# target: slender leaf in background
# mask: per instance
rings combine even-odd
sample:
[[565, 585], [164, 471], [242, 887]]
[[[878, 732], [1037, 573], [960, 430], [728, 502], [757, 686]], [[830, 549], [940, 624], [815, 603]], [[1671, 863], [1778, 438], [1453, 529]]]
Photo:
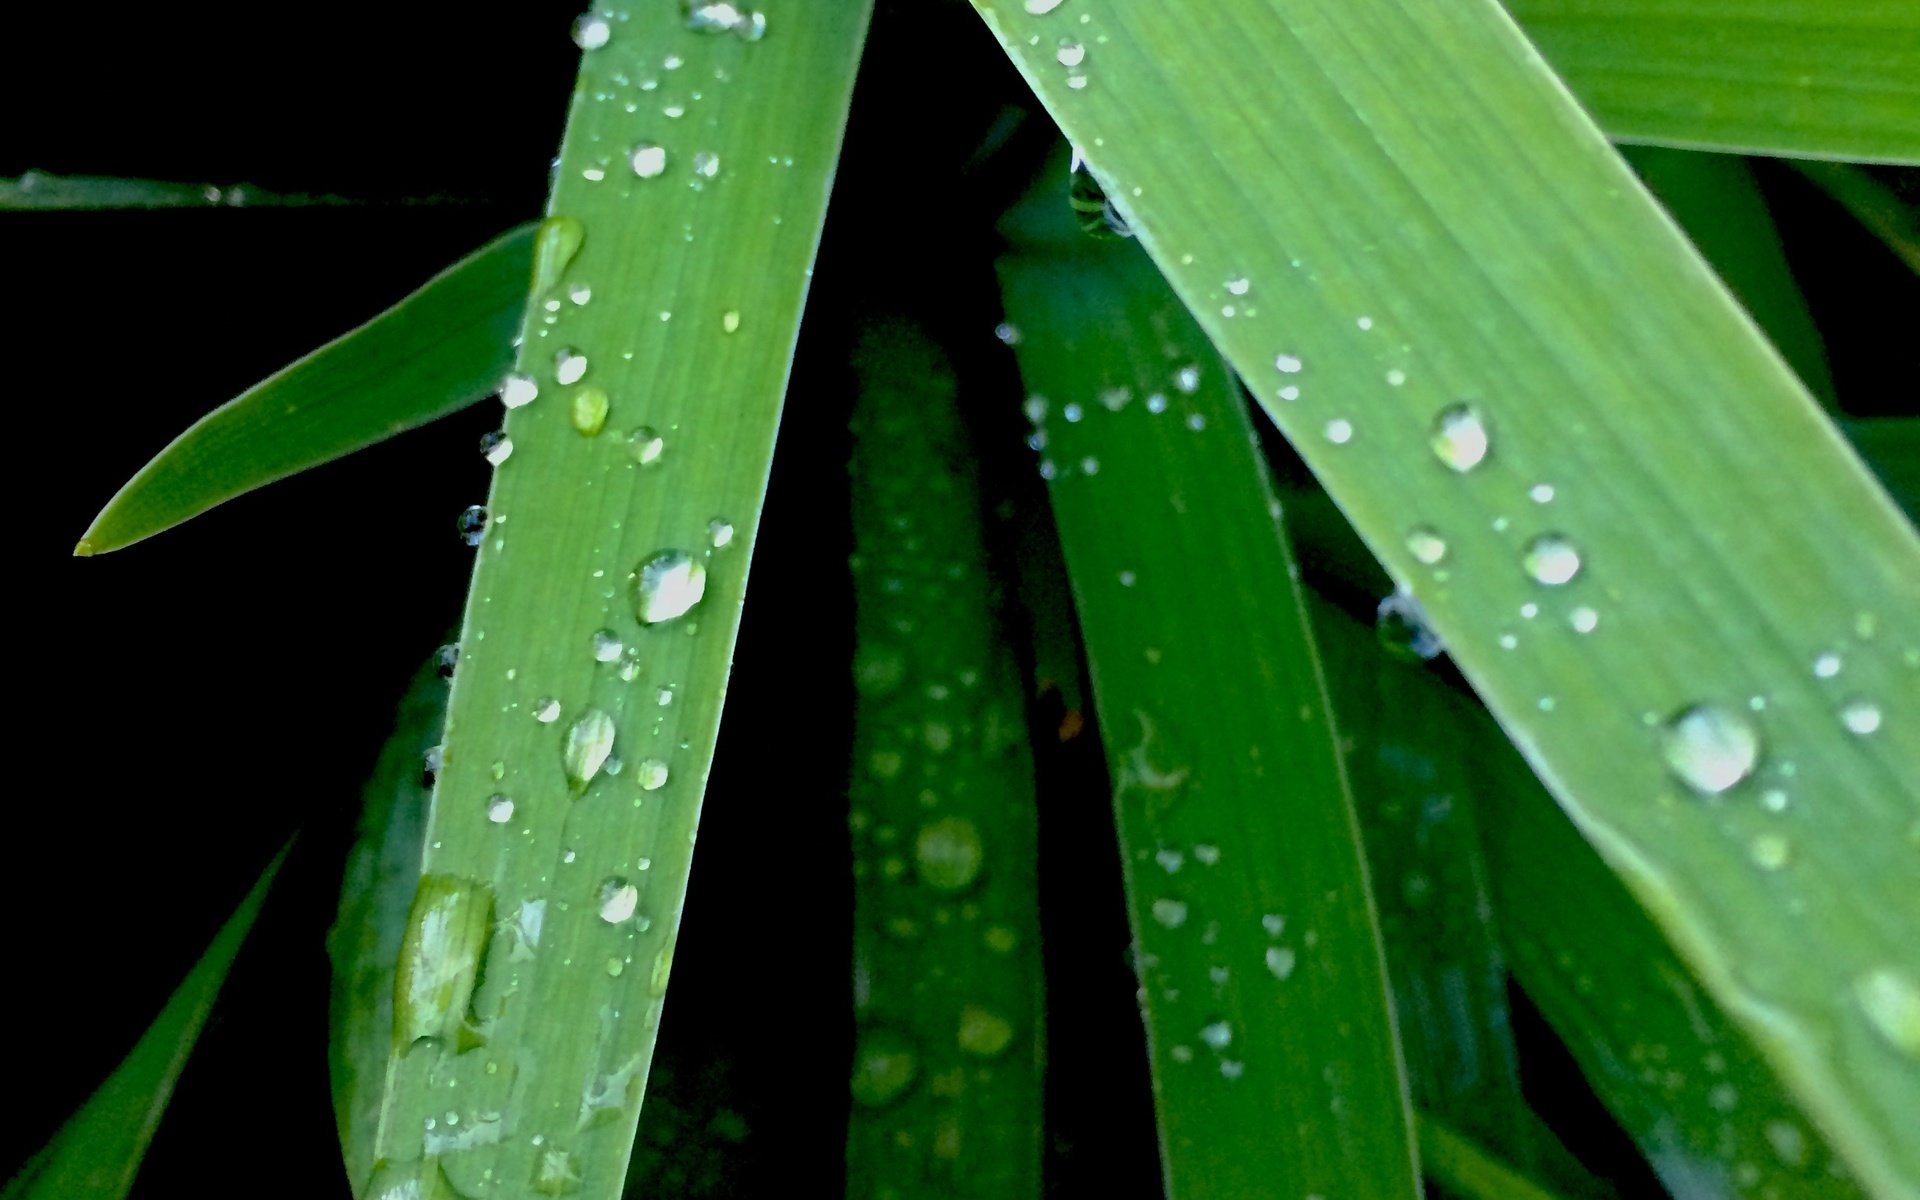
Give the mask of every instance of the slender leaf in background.
[[533, 254], [534, 226], [528, 225], [504, 234], [433, 278], [399, 303], [243, 392], [189, 427], [126, 483], [94, 520], [74, 552], [81, 555], [104, 553], [140, 541], [253, 489], [332, 460], [454, 412], [494, 393], [512, 360], [511, 340], [525, 306], [525, 284]]
[[864, 330], [855, 353], [853, 500], [856, 660], [855, 754], [850, 790], [855, 879], [854, 946], [856, 1045], [852, 1071], [847, 1195], [865, 1200], [943, 1194], [1010, 1200], [1041, 1196], [1043, 1025], [1033, 760], [1027, 745], [1021, 678], [997, 619], [971, 445], [957, 411], [954, 374], [929, 336], [908, 323], [881, 323]]
[[[450, 1185], [466, 1196], [620, 1193], [657, 1029], [780, 406], [869, 6], [853, 2], [769, 22], [727, 6], [652, 5], [619, 15], [584, 14], [573, 30], [585, 53], [559, 161], [516, 372], [504, 390], [513, 454], [497, 470], [488, 504], [462, 521], [480, 554], [466, 615], [420, 885], [402, 946], [392, 1051], [376, 1143], [374, 1194]], [[806, 580], [786, 580], [782, 592], [805, 596]]]
[[223, 185], [102, 176], [57, 175], [35, 170], [11, 179], [0, 179], [0, 211], [92, 211], [194, 208], [224, 208], [403, 207], [455, 205], [469, 202], [450, 196], [397, 197], [368, 200], [329, 194], [271, 192], [246, 183]]
[[1920, 417], [1874, 418], [1849, 421], [1844, 427], [1851, 442], [1871, 466], [1890, 493], [1912, 520], [1920, 511]]
[[1789, 265], [1777, 229], [1748, 164], [1737, 156], [1631, 145], [1620, 152], [1787, 361], [1810, 391], [1831, 408], [1835, 396], [1824, 344]]
[[449, 683], [442, 676], [456, 669], [457, 652], [450, 646], [414, 676], [395, 714], [394, 727], [364, 790], [355, 838], [343, 868], [338, 911], [326, 943], [333, 970], [330, 1015], [329, 1063], [338, 1131], [348, 1180], [366, 1180], [374, 1167], [374, 1138], [392, 1040], [394, 976], [409, 908], [418, 880], [430, 791], [422, 766], [443, 735]]
[[287, 855], [290, 844], [276, 854], [120, 1066], [0, 1192], [4, 1200], [119, 1200], [130, 1192], [143, 1159], [217, 997]]
[[[1419, 598], [1451, 655], [1558, 800], [1660, 924], [1707, 991], [1746, 1029], [1870, 1189], [1891, 1196], [1920, 1183], [1920, 1143], [1904, 1132], [1920, 1102], [1920, 941], [1913, 899], [1920, 738], [1920, 542], [1787, 368], [1493, 4], [1410, 5], [1392, 0], [1223, 0], [1200, 22], [1178, 8], [1078, 0], [1071, 7], [979, 0], [975, 3], [1173, 285], [1385, 566]], [[1231, 564], [1205, 558], [1203, 590], [1224, 589]]]
[[1714, 0], [1680, 5], [1667, 0], [1506, 0], [1507, 8], [1604, 129], [1620, 140], [1758, 153], [1885, 162], [1920, 162], [1920, 10], [1908, 0]]
[[1199, 331], [1132, 245], [1091, 243], [1067, 216], [1064, 172], [1052, 175], [1002, 225], [1015, 250], [1000, 261], [1003, 295], [1057, 525], [1061, 534], [1116, 791], [1114, 800], [1169, 1196], [1329, 1195], [1399, 1197], [1419, 1195], [1411, 1122], [1362, 852], [1291, 564], [1238, 389]]
[[1920, 208], [1878, 179], [1867, 169], [1856, 165], [1809, 160], [1794, 160], [1791, 165], [1828, 195], [1885, 244], [1910, 269], [1920, 273]]
[[1430, 1176], [1454, 1194], [1474, 1200], [1555, 1200], [1555, 1194], [1486, 1152], [1484, 1148], [1435, 1118], [1423, 1114], [1418, 1124], [1419, 1144], [1423, 1165]]
[[[1593, 1088], [1676, 1197], [1773, 1195], [1786, 1200], [1841, 1199], [1860, 1192], [1834, 1175], [1834, 1159], [1746, 1036], [1703, 993], [1635, 901], [1547, 798], [1488, 715], [1429, 668], [1380, 656], [1373, 632], [1322, 600], [1312, 611], [1321, 646], [1337, 668], [1330, 672], [1337, 711], [1361, 713], [1392, 697], [1392, 710], [1376, 719], [1382, 746], [1405, 761], [1452, 774], [1459, 814], [1475, 817], [1480, 843], [1458, 847], [1490, 892], [1485, 901], [1520, 982], [1566, 1044]], [[1428, 903], [1444, 902], [1443, 888], [1433, 888]]]

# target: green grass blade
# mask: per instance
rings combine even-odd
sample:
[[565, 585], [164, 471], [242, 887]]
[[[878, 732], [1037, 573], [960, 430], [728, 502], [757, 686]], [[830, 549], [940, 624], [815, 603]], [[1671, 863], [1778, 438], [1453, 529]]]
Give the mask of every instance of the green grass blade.
[[[1333, 675], [1336, 706], [1343, 712], [1392, 696], [1394, 741], [1407, 761], [1455, 765], [1462, 812], [1474, 817], [1482, 848], [1464, 851], [1481, 857], [1495, 923], [1516, 976], [1571, 1051], [1592, 1088], [1676, 1196], [1776, 1195], [1786, 1200], [1843, 1199], [1860, 1193], [1831, 1173], [1834, 1159], [1752, 1043], [1706, 996], [1635, 901], [1550, 801], [1488, 715], [1425, 665], [1389, 660], [1375, 653], [1376, 635], [1325, 601], [1313, 606], [1315, 628], [1331, 662], [1357, 665], [1372, 656], [1373, 671], [1345, 670]], [[1465, 1131], [1525, 1165], [1469, 1126]]]
[[1487, 1152], [1484, 1148], [1441, 1121], [1423, 1114], [1418, 1127], [1420, 1151], [1424, 1167], [1433, 1178], [1455, 1195], [1472, 1200], [1556, 1200], [1555, 1194]]
[[422, 770], [429, 750], [440, 742], [445, 723], [448, 685], [431, 663], [414, 677], [396, 713], [394, 727], [363, 792], [355, 840], [345, 860], [337, 915], [326, 942], [333, 969], [330, 1009], [329, 1064], [337, 1126], [348, 1180], [369, 1178], [374, 1165], [374, 1138], [392, 1038], [394, 975], [409, 907], [418, 879], [430, 790]]
[[0, 211], [108, 211], [193, 208], [351, 208], [444, 205], [466, 203], [459, 198], [444, 196], [418, 196], [366, 200], [325, 193], [289, 193], [269, 191], [249, 184], [220, 185], [106, 176], [60, 175], [34, 170], [12, 179], [0, 179]]
[[3, 1200], [119, 1200], [131, 1190], [143, 1158], [220, 991], [288, 852], [284, 846], [263, 872], [122, 1063], [42, 1149], [0, 1193]]
[[855, 759], [850, 793], [855, 879], [855, 1049], [848, 1155], [848, 1196], [869, 1200], [922, 1194], [924, 1190], [1008, 1200], [1041, 1195], [1043, 1027], [1033, 763], [1026, 741], [1021, 679], [998, 623], [970, 444], [956, 408], [955, 379], [939, 348], [911, 324], [878, 324], [863, 333], [854, 361], [859, 390], [854, 419], [853, 506], [856, 625]]
[[1809, 390], [1831, 407], [1835, 394], [1823, 342], [1789, 264], [1777, 229], [1748, 164], [1740, 157], [1643, 146], [1622, 147], [1622, 154], [1789, 363]]
[[1036, 190], [1005, 227], [1018, 249], [999, 264], [1007, 315], [1022, 334], [1015, 347], [1075, 595], [1111, 774], [1169, 1196], [1181, 1198], [1329, 1194], [1400, 1198], [1418, 1195], [1413, 1136], [1365, 866], [1290, 558], [1238, 389], [1197, 328], [1133, 246], [1092, 244], [1067, 224], [1063, 178]]
[[512, 361], [511, 340], [524, 308], [534, 233], [530, 224], [503, 235], [439, 274], [396, 305], [257, 384], [190, 426], [124, 485], [96, 517], [74, 552], [81, 555], [104, 553], [138, 542], [255, 488], [343, 456], [456, 411], [494, 393]]
[[1920, 273], [1920, 207], [1900, 195], [1863, 168], [1847, 164], [1795, 159], [1792, 165], [1884, 243], [1910, 269]]
[[[618, 22], [589, 14], [575, 28], [585, 54], [567, 126], [521, 351], [506, 429], [517, 448], [495, 474], [467, 612], [423, 866], [396, 983], [396, 1038], [378, 1131], [374, 1193], [447, 1184], [466, 1194], [617, 1196], [621, 1188], [672, 961], [689, 862], [791, 355], [869, 8], [853, 2], [779, 15], [761, 38], [695, 29], [679, 5], [651, 5]], [[805, 598], [805, 579], [782, 585]]]
[[1621, 140], [1782, 155], [1909, 163], [1920, 161], [1920, 10], [1906, 0], [1717, 0], [1679, 5], [1659, 0], [1505, 0], [1510, 11], [1607, 132]]
[[[1039, 16], [1012, 0], [975, 0], [1018, 66], [1093, 166], [1169, 280], [1389, 570], [1418, 594], [1456, 662], [1559, 801], [1662, 926], [1707, 990], [1743, 1025], [1870, 1187], [1890, 1196], [1920, 1181], [1920, 1144], [1903, 1132], [1920, 1103], [1920, 1044], [1909, 1014], [1920, 1001], [1920, 950], [1910, 898], [1920, 740], [1920, 541], [1796, 380], [1500, 12], [1490, 4], [1409, 5], [1398, 0], [1223, 0], [1198, 21], [1183, 8], [1081, 1]], [[1756, 802], [1773, 790], [1799, 801], [1778, 814]], [[1845, 664], [1839, 675], [1813, 669], [1830, 652]], [[1783, 869], [1768, 866], [1776, 840], [1790, 847]]]

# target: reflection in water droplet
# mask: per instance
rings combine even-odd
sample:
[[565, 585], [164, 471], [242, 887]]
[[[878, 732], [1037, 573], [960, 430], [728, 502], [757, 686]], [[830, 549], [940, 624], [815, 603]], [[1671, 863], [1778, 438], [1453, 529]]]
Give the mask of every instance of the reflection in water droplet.
[[1871, 701], [1861, 698], [1857, 698], [1845, 703], [1840, 712], [1842, 722], [1849, 731], [1858, 735], [1865, 735], [1875, 733], [1881, 728], [1882, 720], [1881, 709]]
[[504, 407], [511, 409], [522, 407], [538, 397], [538, 387], [536, 381], [530, 376], [516, 371], [505, 378], [500, 388], [500, 397]]
[[1450, 406], [1442, 411], [1436, 419], [1429, 438], [1430, 447], [1443, 464], [1457, 472], [1471, 471], [1484, 460], [1489, 450], [1489, 437], [1481, 416], [1471, 405], [1462, 403]]
[[[1078, 148], [1074, 146], [1071, 153], [1069, 184], [1069, 204], [1083, 232], [1098, 238], [1127, 238], [1132, 236], [1130, 227], [1111, 201]], [[1070, 76], [1070, 86], [1084, 86], [1085, 75]]]
[[1854, 982], [1854, 994], [1862, 1012], [1877, 1034], [1896, 1050], [1913, 1059], [1920, 1059], [1920, 984], [1897, 968], [1885, 965], [1861, 975]]
[[703, 597], [706, 584], [706, 569], [700, 562], [682, 550], [667, 550], [654, 555], [639, 566], [635, 574], [635, 606], [637, 615], [642, 624], [653, 625], [678, 618], [694, 607]]
[[1405, 591], [1397, 591], [1381, 600], [1376, 609], [1376, 635], [1380, 643], [1391, 652], [1403, 657], [1429, 661], [1444, 651], [1446, 643], [1432, 627], [1425, 608], [1415, 596]]
[[488, 512], [484, 506], [474, 505], [463, 511], [457, 519], [456, 529], [463, 542], [470, 547], [478, 547], [484, 539], [489, 521]]
[[1581, 571], [1582, 561], [1578, 549], [1570, 539], [1561, 534], [1547, 534], [1533, 539], [1523, 551], [1522, 564], [1527, 574], [1538, 583], [1551, 586], [1565, 585]]
[[1692, 789], [1702, 795], [1719, 795], [1751, 775], [1759, 762], [1762, 746], [1759, 728], [1742, 712], [1712, 704], [1702, 704], [1685, 709], [1669, 720], [1664, 731], [1663, 754], [1671, 770]]
[[951, 816], [926, 824], [918, 832], [915, 843], [915, 863], [919, 879], [930, 887], [943, 891], [961, 891], [971, 886], [978, 877], [984, 860], [984, 848], [980, 833], [973, 822], [963, 817]]
[[1421, 563], [1429, 566], [1438, 564], [1445, 558], [1448, 547], [1444, 539], [1432, 527], [1420, 526], [1409, 532], [1406, 539], [1406, 545], [1410, 553]]
[[598, 897], [598, 913], [602, 920], [610, 924], [619, 924], [631, 919], [637, 908], [639, 896], [637, 887], [622, 877], [609, 877], [600, 886]]
[[629, 452], [634, 461], [643, 466], [650, 466], [658, 463], [664, 451], [664, 439], [652, 427], [642, 426], [630, 432], [628, 440]]
[[567, 780], [576, 792], [583, 790], [600, 772], [606, 764], [614, 744], [615, 728], [612, 718], [600, 709], [588, 709], [567, 729], [562, 750], [563, 766]]
[[610, 397], [606, 390], [597, 386], [588, 385], [580, 388], [573, 393], [570, 406], [570, 420], [574, 429], [585, 437], [596, 437], [605, 426], [610, 406]]
[[871, 1029], [861, 1033], [855, 1051], [851, 1082], [851, 1093], [855, 1101], [866, 1107], [881, 1107], [897, 1099], [909, 1089], [917, 1076], [917, 1058], [911, 1046], [903, 1037], [886, 1030]]

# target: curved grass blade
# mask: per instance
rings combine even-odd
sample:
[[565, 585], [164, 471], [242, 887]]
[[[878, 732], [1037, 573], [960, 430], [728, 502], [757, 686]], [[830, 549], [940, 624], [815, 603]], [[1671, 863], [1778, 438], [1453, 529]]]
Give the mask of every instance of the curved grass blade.
[[[1903, 1132], [1920, 1103], [1920, 1045], [1907, 1014], [1920, 1004], [1920, 944], [1909, 904], [1920, 738], [1920, 540], [1786, 368], [1500, 13], [1489, 4], [1411, 5], [1395, 0], [1223, 0], [1200, 22], [1177, 8], [1084, 1], [1040, 16], [1009, 0], [975, 2], [1176, 289], [1394, 577], [1414, 589], [1459, 666], [1559, 801], [1661, 925], [1706, 989], [1746, 1030], [1870, 1188], [1892, 1196], [1920, 1181], [1920, 1144]], [[1751, 848], [1762, 837], [1788, 841], [1791, 869], [1765, 870]], [[1780, 814], [1756, 802], [1776, 789], [1799, 801]]]
[[[464, 1194], [618, 1196], [623, 1182], [660, 1015], [780, 406], [869, 6], [850, 2], [726, 30], [715, 21], [737, 9], [647, 5], [619, 21], [591, 12], [573, 30], [586, 51], [567, 124], [515, 377], [505, 393], [513, 455], [495, 474], [487, 507], [466, 525], [479, 550], [422, 868], [396, 982], [396, 1025], [369, 1192], [447, 1185]], [[617, 87], [646, 101], [645, 111], [606, 98]]]
[[1910, 269], [1920, 273], [1920, 208], [1887, 186], [1865, 169], [1854, 165], [1807, 160], [1794, 160], [1789, 164], [1816, 185], [1884, 243]]
[[[1375, 633], [1316, 596], [1312, 618], [1329, 661], [1348, 665], [1332, 675], [1336, 706], [1342, 713], [1379, 705], [1381, 696], [1393, 697], [1392, 736], [1401, 756], [1416, 763], [1451, 764], [1457, 773], [1460, 808], [1476, 818], [1479, 845], [1461, 849], [1478, 860], [1496, 928], [1519, 981], [1570, 1049], [1592, 1087], [1676, 1196], [1777, 1195], [1785, 1200], [1844, 1199], [1861, 1193], [1834, 1175], [1837, 1163], [1749, 1039], [1703, 994], [1655, 926], [1546, 796], [1487, 714], [1426, 666], [1380, 656]], [[1495, 1139], [1486, 1143], [1523, 1165]]]
[[75, 549], [77, 555], [105, 553], [147, 538], [253, 489], [332, 460], [455, 412], [495, 392], [512, 359], [510, 343], [525, 304], [534, 228], [530, 224], [504, 234], [433, 278], [401, 302], [264, 380], [197, 421], [144, 466], [104, 507]]
[[337, 916], [326, 940], [333, 971], [330, 1010], [329, 1064], [337, 1126], [348, 1180], [368, 1179], [374, 1167], [374, 1139], [392, 1038], [394, 977], [409, 906], [417, 884], [431, 788], [422, 771], [430, 749], [440, 742], [445, 725], [448, 685], [435, 663], [416, 674], [396, 712], [393, 730], [363, 791], [355, 839], [344, 865]]
[[854, 417], [853, 507], [856, 626], [855, 752], [850, 815], [855, 861], [854, 991], [857, 1040], [852, 1073], [847, 1195], [869, 1200], [927, 1192], [1017, 1200], [1041, 1195], [1043, 1026], [1033, 761], [1026, 744], [1020, 675], [998, 626], [971, 448], [957, 409], [953, 370], [925, 333], [906, 323], [878, 323], [864, 331], [853, 359], [859, 388]]
[[1920, 163], [1920, 10], [1906, 0], [1714, 0], [1708, 3], [1676, 4], [1658, 0], [1505, 0], [1510, 12], [1609, 134], [1621, 140], [1754, 153], [1885, 162]]
[[3, 1200], [119, 1200], [130, 1192], [143, 1158], [221, 988], [289, 851], [290, 843], [274, 857], [123, 1062], [42, 1149], [0, 1193]]
[[1487, 1152], [1483, 1147], [1438, 1119], [1423, 1113], [1417, 1125], [1422, 1162], [1429, 1175], [1453, 1194], [1471, 1200], [1556, 1200], [1555, 1194]]
[[1405, 1198], [1419, 1194], [1411, 1120], [1361, 846], [1290, 558], [1239, 392], [1198, 329], [1131, 245], [1096, 246], [1066, 223], [1064, 182], [1040, 188], [1003, 227], [1019, 249], [999, 262], [1006, 312], [1022, 334], [1015, 348], [1074, 592], [1110, 766], [1169, 1197], [1332, 1194]]

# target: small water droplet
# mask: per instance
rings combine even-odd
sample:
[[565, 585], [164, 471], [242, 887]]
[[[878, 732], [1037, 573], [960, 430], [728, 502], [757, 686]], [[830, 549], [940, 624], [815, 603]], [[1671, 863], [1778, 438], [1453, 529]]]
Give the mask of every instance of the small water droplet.
[[1381, 645], [1394, 654], [1411, 659], [1428, 660], [1438, 656], [1445, 648], [1444, 641], [1432, 627], [1425, 608], [1415, 596], [1405, 591], [1397, 591], [1381, 600], [1376, 609], [1376, 635]]
[[1667, 722], [1664, 734], [1663, 754], [1671, 770], [1694, 791], [1704, 795], [1719, 795], [1753, 774], [1762, 752], [1761, 732], [1748, 716], [1737, 710], [1713, 704], [1699, 704], [1683, 710]]
[[610, 924], [620, 924], [632, 918], [637, 909], [639, 894], [637, 887], [625, 879], [617, 876], [604, 880], [600, 886], [598, 897], [598, 913], [602, 920]]
[[667, 150], [659, 144], [647, 142], [638, 144], [628, 154], [630, 168], [635, 176], [644, 179], [653, 179], [663, 174], [667, 166], [668, 156]]
[[1284, 981], [1289, 979], [1295, 968], [1297, 961], [1296, 952], [1289, 947], [1271, 946], [1265, 950], [1265, 963], [1269, 971], [1278, 979]]
[[994, 333], [997, 339], [1007, 346], [1012, 346], [1020, 344], [1022, 337], [1020, 330], [1014, 325], [1005, 321], [995, 326]]
[[639, 762], [636, 767], [636, 782], [642, 791], [656, 791], [663, 787], [668, 781], [670, 770], [666, 762], [658, 758], [647, 758]]
[[1421, 526], [1414, 529], [1408, 533], [1405, 544], [1415, 559], [1425, 565], [1436, 565], [1445, 559], [1448, 547], [1443, 537], [1431, 527]]
[[1835, 677], [1840, 673], [1843, 667], [1843, 659], [1836, 653], [1829, 652], [1818, 655], [1813, 662], [1813, 673], [1817, 678], [1828, 679]]
[[615, 738], [615, 727], [611, 716], [598, 709], [588, 709], [578, 717], [566, 732], [562, 749], [562, 762], [567, 780], [576, 792], [582, 791], [601, 771], [611, 754]]
[[543, 219], [536, 233], [533, 259], [531, 292], [538, 297], [555, 288], [583, 245], [586, 236], [585, 225], [576, 217], [556, 214]]
[[1176, 899], [1161, 898], [1153, 901], [1151, 907], [1153, 918], [1162, 926], [1169, 929], [1179, 928], [1185, 923], [1188, 913], [1188, 907], [1186, 903]]
[[716, 153], [709, 151], [699, 151], [694, 154], [691, 161], [693, 170], [696, 175], [706, 179], [716, 178], [720, 168], [720, 160]]
[[1529, 491], [1529, 496], [1535, 503], [1544, 504], [1551, 502], [1555, 496], [1555, 488], [1549, 484], [1542, 483], [1533, 486]]
[[456, 642], [440, 646], [435, 652], [433, 663], [436, 673], [441, 679], [449, 679], [453, 677], [458, 663], [460, 648]]
[[969, 1004], [962, 1008], [958, 1024], [957, 1045], [961, 1051], [979, 1057], [994, 1057], [1005, 1051], [1011, 1043], [1014, 1031], [1012, 1025], [1004, 1018], [981, 1006]]
[[572, 25], [572, 39], [576, 46], [585, 51], [595, 50], [605, 46], [610, 38], [610, 23], [601, 15], [592, 12], [580, 15]]
[[659, 462], [664, 450], [664, 438], [652, 428], [647, 426], [641, 426], [634, 429], [628, 436], [629, 453], [635, 462], [643, 466], [652, 466]]
[[641, 563], [634, 575], [636, 612], [642, 624], [655, 625], [681, 617], [701, 601], [706, 587], [706, 569], [698, 560], [682, 550], [664, 550]]
[[970, 887], [977, 878], [984, 862], [984, 848], [980, 834], [973, 821], [955, 815], [928, 823], [920, 828], [915, 839], [915, 860], [918, 876], [923, 883], [938, 890], [956, 892]]
[[1429, 438], [1430, 447], [1443, 464], [1456, 472], [1467, 472], [1478, 466], [1485, 458], [1489, 449], [1489, 437], [1481, 416], [1473, 406], [1462, 403], [1449, 406], [1437, 416]]
[[1329, 442], [1338, 445], [1344, 445], [1351, 441], [1354, 431], [1351, 422], [1343, 418], [1335, 418], [1327, 422], [1324, 428], [1324, 435]]
[[851, 1093], [855, 1101], [866, 1107], [884, 1107], [905, 1094], [917, 1077], [917, 1058], [910, 1044], [902, 1037], [889, 1031], [875, 1029], [862, 1032], [857, 1042], [851, 1079]]
[[714, 518], [708, 522], [709, 540], [711, 546], [716, 549], [724, 548], [730, 545], [734, 537], [735, 531], [733, 524], [722, 518]]
[[485, 537], [489, 522], [488, 512], [484, 506], [474, 505], [463, 511], [457, 519], [456, 528], [461, 540], [470, 547], [478, 547]]
[[1051, 13], [1062, 4], [1065, 0], [1024, 0], [1024, 10], [1031, 15], [1045, 15]]
[[1407, 376], [1404, 370], [1394, 368], [1388, 370], [1385, 374], [1385, 382], [1391, 387], [1399, 387], [1405, 384]]
[[590, 285], [582, 282], [578, 282], [569, 286], [567, 293], [569, 301], [576, 306], [586, 306], [592, 299], [592, 289]]
[[1856, 698], [1845, 703], [1839, 712], [1843, 725], [1851, 732], [1858, 735], [1865, 735], [1877, 732], [1882, 726], [1882, 714], [1880, 708], [1873, 702], [1863, 698]]
[[500, 398], [505, 408], [512, 409], [523, 407], [538, 397], [538, 387], [536, 381], [530, 376], [523, 373], [515, 372], [507, 376], [501, 385]]
[[479, 444], [480, 452], [489, 464], [498, 466], [508, 460], [514, 449], [513, 441], [502, 431], [492, 431], [481, 437]]
[[1083, 44], [1070, 38], [1062, 38], [1058, 44], [1055, 56], [1059, 65], [1070, 67], [1079, 67], [1086, 58], [1086, 50]]
[[534, 713], [536, 720], [543, 724], [549, 724], [557, 720], [561, 713], [561, 703], [554, 697], [541, 697], [536, 702]]
[[514, 813], [515, 806], [512, 799], [503, 794], [496, 794], [489, 798], [487, 809], [487, 819], [491, 822], [497, 824], [504, 824], [510, 821]]
[[1224, 1050], [1232, 1041], [1232, 1026], [1225, 1020], [1213, 1022], [1203, 1027], [1200, 1032], [1201, 1038], [1208, 1046], [1216, 1051]]
[[1868, 1022], [1889, 1045], [1909, 1058], [1920, 1059], [1920, 984], [1897, 968], [1888, 966], [1873, 969], [1854, 980], [1855, 998]]
[[1245, 276], [1237, 276], [1226, 281], [1224, 285], [1227, 292], [1236, 296], [1246, 296], [1250, 290], [1250, 280]]
[[577, 389], [572, 396], [570, 406], [570, 420], [573, 428], [583, 436], [595, 437], [603, 430], [610, 410], [610, 396], [604, 388], [589, 385]]
[[1756, 865], [1765, 870], [1777, 870], [1785, 866], [1791, 858], [1791, 843], [1785, 836], [1775, 833], [1765, 833], [1754, 837], [1749, 846], [1750, 856]]
[[1547, 534], [1533, 539], [1523, 551], [1522, 564], [1527, 574], [1538, 583], [1550, 586], [1560, 586], [1569, 582], [1582, 570], [1582, 560], [1578, 549], [1570, 539], [1561, 534]]
[[1596, 610], [1588, 606], [1580, 606], [1573, 609], [1569, 615], [1569, 625], [1575, 632], [1583, 634], [1592, 632], [1599, 622], [1599, 615]]
[[603, 628], [593, 634], [590, 642], [594, 660], [604, 663], [617, 661], [622, 655], [624, 648], [622, 638], [612, 630]]
[[727, 310], [722, 315], [721, 323], [723, 332], [729, 334], [737, 332], [741, 323], [741, 314], [736, 310]]
[[[1191, 395], [1197, 392], [1201, 381], [1201, 371], [1197, 365], [1187, 364], [1176, 369], [1173, 378], [1176, 389], [1182, 393]], [[1151, 407], [1151, 397], [1149, 407]]]
[[587, 371], [588, 361], [585, 355], [570, 347], [557, 350], [555, 357], [555, 378], [558, 383], [569, 386], [578, 383]]
[[1274, 363], [1275, 369], [1279, 372], [1285, 374], [1297, 374], [1303, 369], [1303, 361], [1299, 356], [1285, 353], [1276, 356]]

